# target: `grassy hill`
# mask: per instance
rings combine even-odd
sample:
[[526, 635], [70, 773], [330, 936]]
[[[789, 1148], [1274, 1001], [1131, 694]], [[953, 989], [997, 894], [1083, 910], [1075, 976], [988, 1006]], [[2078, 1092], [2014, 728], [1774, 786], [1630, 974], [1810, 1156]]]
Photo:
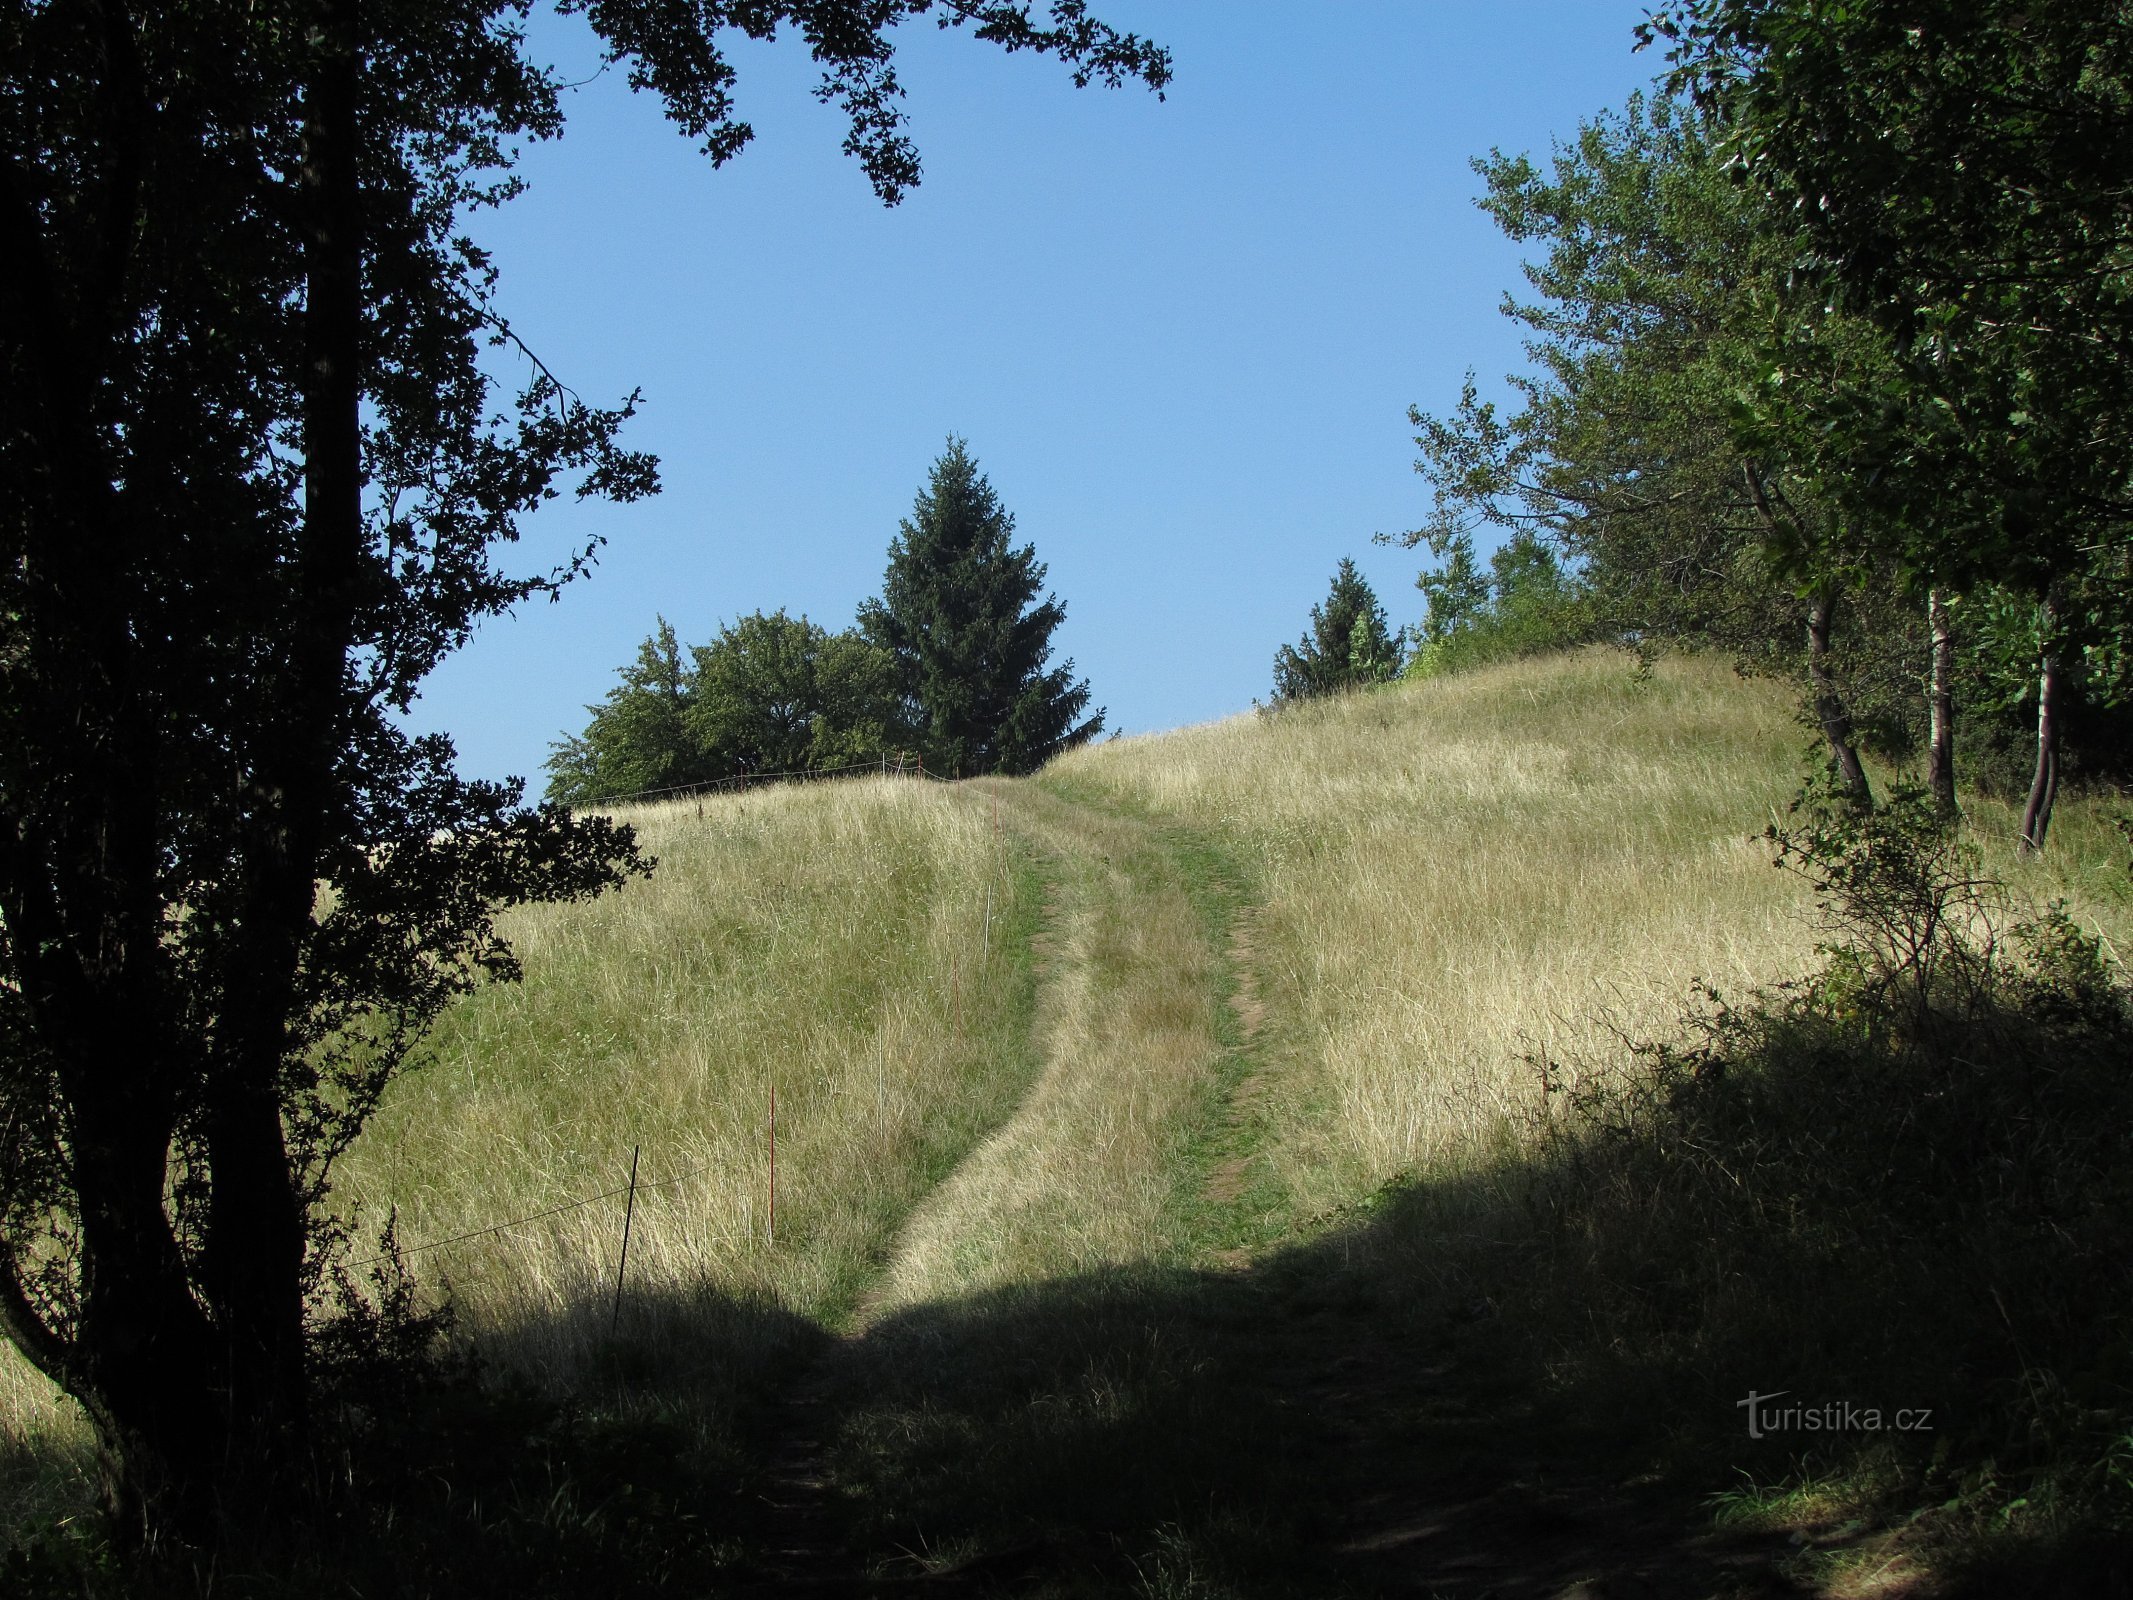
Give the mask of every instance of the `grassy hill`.
[[[1378, 1592], [1401, 1570], [1524, 1593], [1676, 1549], [1653, 1581], [1687, 1583], [1723, 1552], [1678, 1552], [1679, 1505], [1641, 1489], [1665, 1441], [1620, 1433], [1580, 1456], [1549, 1385], [1580, 1368], [1575, 1314], [1523, 1365], [1490, 1356], [1493, 1288], [1472, 1247], [1513, 1251], [1549, 1126], [1540, 1062], [1620, 1058], [1624, 1039], [1672, 1038], [1698, 980], [1735, 996], [1808, 967], [1817, 937], [1804, 888], [1757, 836], [1795, 792], [1809, 738], [1782, 694], [1705, 660], [1668, 660], [1641, 677], [1622, 656], [1593, 651], [1083, 749], [1028, 780], [947, 785], [886, 779], [689, 800], [627, 812], [661, 862], [655, 877], [591, 906], [525, 911], [510, 925], [528, 976], [454, 1011], [345, 1165], [342, 1199], [369, 1230], [391, 1211], [423, 1280], [457, 1307], [459, 1338], [606, 1428], [653, 1430], [688, 1481], [738, 1484], [702, 1530], [702, 1569], [762, 1581], [853, 1565], [1045, 1592], [1209, 1593]], [[2124, 949], [2133, 934], [2121, 843], [2101, 802], [2068, 802], [2043, 862], [2016, 862], [2009, 809], [1978, 801], [1968, 819], [1986, 865]], [[64, 1503], [80, 1435], [33, 1378], [10, 1367], [0, 1397], [13, 1493], [30, 1510]], [[641, 1175], [620, 1305], [615, 1285], [632, 1151]], [[1599, 1533], [1562, 1534], [1570, 1482]], [[776, 1224], [769, 1220], [771, 1096], [776, 1095]]]

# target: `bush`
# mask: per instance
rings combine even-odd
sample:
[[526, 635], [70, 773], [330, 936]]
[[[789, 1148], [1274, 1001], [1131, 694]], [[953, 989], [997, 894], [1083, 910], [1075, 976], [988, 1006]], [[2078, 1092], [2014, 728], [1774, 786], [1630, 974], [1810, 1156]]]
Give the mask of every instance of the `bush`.
[[1486, 575], [1475, 560], [1470, 539], [1462, 534], [1444, 542], [1442, 568], [1424, 573], [1416, 583], [1428, 599], [1425, 620], [1413, 632], [1415, 650], [1404, 672], [1409, 677], [1433, 676], [1592, 642], [1598, 636], [1589, 595], [1576, 576], [1564, 570], [1552, 551], [1531, 534], [1520, 532], [1492, 553]]
[[[1870, 1498], [1946, 1498], [1989, 1512], [1995, 1526], [2072, 1537], [2125, 1526], [2133, 1507], [2125, 1465], [2133, 1421], [2133, 1355], [2121, 1333], [2133, 1292], [2133, 1167], [2121, 1133], [2133, 1111], [2133, 1006], [2098, 945], [2056, 905], [2024, 913], [1920, 792], [1904, 790], [1873, 815], [1857, 815], [1817, 792], [1770, 834], [1779, 864], [1813, 883], [1828, 937], [1813, 975], [1733, 1003], [1706, 989], [1681, 1039], [1639, 1044], [1611, 1071], [1546, 1062], [1540, 1161], [1528, 1192], [1537, 1226], [1527, 1280], [1513, 1293], [1567, 1389], [1621, 1417], [1666, 1418], [1676, 1443], [1761, 1480], [1848, 1472]], [[1748, 1439], [1740, 1408], [1749, 1393], [1932, 1418], [1918, 1430], [1837, 1428]]]

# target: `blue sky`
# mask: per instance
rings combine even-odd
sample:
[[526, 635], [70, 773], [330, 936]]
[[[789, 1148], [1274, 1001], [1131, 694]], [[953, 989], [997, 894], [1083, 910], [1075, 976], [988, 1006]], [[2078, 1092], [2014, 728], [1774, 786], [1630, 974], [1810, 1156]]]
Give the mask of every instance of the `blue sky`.
[[[590, 400], [646, 395], [628, 440], [661, 456], [665, 493], [636, 507], [554, 505], [530, 521], [518, 564], [538, 564], [597, 533], [608, 540], [592, 577], [485, 629], [429, 682], [414, 723], [452, 733], [469, 776], [525, 775], [537, 793], [550, 741], [575, 730], [662, 613], [693, 644], [743, 612], [784, 608], [836, 629], [880, 586], [887, 546], [948, 434], [964, 436], [1069, 610], [1056, 641], [1126, 733], [1233, 714], [1268, 693], [1275, 647], [1298, 636], [1343, 554], [1355, 556], [1397, 625], [1417, 618], [1419, 553], [1372, 545], [1371, 534], [1416, 526], [1427, 507], [1405, 408], [1449, 409], [1470, 366], [1490, 385], [1521, 358], [1498, 301], [1517, 281], [1518, 255], [1475, 209], [1470, 158], [1493, 147], [1539, 152], [1649, 79], [1660, 63], [1630, 49], [1643, 4], [1600, 0], [1289, 0], [1096, 0], [1094, 12], [1170, 46], [1177, 76], [1163, 103], [1143, 89], [1075, 91], [1055, 62], [999, 52], [928, 24], [903, 29], [899, 61], [926, 178], [899, 208], [884, 209], [841, 147], [842, 122], [812, 99], [804, 48], [739, 44], [740, 103], [758, 138], [718, 171], [612, 71], [570, 95], [568, 135], [525, 153], [526, 195], [473, 224], [502, 267], [504, 309], [545, 362]], [[577, 78], [592, 73], [590, 38], [575, 21], [535, 20], [532, 47]]]

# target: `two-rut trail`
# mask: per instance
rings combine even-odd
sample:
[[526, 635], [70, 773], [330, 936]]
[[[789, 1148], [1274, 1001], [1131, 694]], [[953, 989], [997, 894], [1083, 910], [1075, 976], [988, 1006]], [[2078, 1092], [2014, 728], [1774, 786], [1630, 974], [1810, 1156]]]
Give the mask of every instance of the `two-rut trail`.
[[1153, 824], [1021, 785], [1008, 806], [1009, 825], [1049, 863], [1054, 883], [1035, 1026], [1042, 1071], [1012, 1113], [914, 1210], [882, 1279], [880, 1306], [890, 1309], [972, 1290], [1136, 1262], [1179, 1262], [1191, 1247], [1178, 1237], [1175, 1197], [1205, 1137], [1208, 1115], [1227, 1115], [1218, 1091], [1239, 1030], [1224, 1009], [1236, 983], [1225, 928], [1211, 925], [1192, 868], [1170, 835]]
[[[897, 1337], [914, 1326], [953, 1341], [990, 1316], [1017, 1327], [1015, 1304], [1070, 1309], [1060, 1286], [1106, 1282], [1106, 1269], [1153, 1266], [1183, 1298], [1152, 1312], [1201, 1342], [1180, 1367], [1227, 1411], [1269, 1419], [1259, 1447], [1278, 1467], [1256, 1516], [1279, 1516], [1297, 1494], [1318, 1496], [1299, 1556], [1343, 1592], [1482, 1596], [1598, 1594], [1797, 1596], [1767, 1535], [1697, 1533], [1692, 1508], [1613, 1479], [1606, 1468], [1527, 1459], [1515, 1412], [1448, 1354], [1421, 1351], [1405, 1324], [1380, 1322], [1295, 1283], [1297, 1269], [1255, 1271], [1241, 1239], [1278, 1240], [1286, 1231], [1244, 1214], [1267, 1197], [1253, 1188], [1278, 1061], [1265, 1036], [1258, 975], [1260, 919], [1221, 860], [1185, 833], [1021, 783], [1002, 796], [1003, 821], [1046, 862], [1047, 890], [1034, 1030], [1041, 1068], [1017, 1105], [915, 1208], [855, 1318], [862, 1329], [828, 1343], [777, 1404], [753, 1494], [754, 1589], [784, 1595], [1023, 1592], [1091, 1559], [1089, 1550], [1008, 1539], [964, 1554], [857, 1547], [858, 1507], [834, 1481], [841, 1435]], [[920, 1407], [951, 1401], [925, 1388]]]
[[1003, 1285], [1146, 1261], [1181, 1261], [1176, 1199], [1182, 1189], [1221, 1205], [1234, 1199], [1231, 1157], [1215, 1172], [1190, 1167], [1209, 1143], [1207, 1119], [1232, 1120], [1220, 1068], [1257, 1027], [1259, 1007], [1250, 977], [1236, 971], [1250, 944], [1223, 919], [1212, 924], [1173, 839], [1149, 822], [1072, 801], [1034, 785], [1018, 784], [998, 795], [1004, 826], [1044, 862], [1049, 891], [1037, 941], [1040, 958], [1034, 1028], [1041, 1067], [1034, 1082], [996, 1128], [912, 1210], [882, 1271], [854, 1313], [862, 1330], [830, 1344], [781, 1400], [758, 1487], [766, 1574], [787, 1592], [857, 1593], [858, 1570], [840, 1547], [845, 1523], [829, 1469], [837, 1369], [851, 1361], [866, 1323], [927, 1302]]

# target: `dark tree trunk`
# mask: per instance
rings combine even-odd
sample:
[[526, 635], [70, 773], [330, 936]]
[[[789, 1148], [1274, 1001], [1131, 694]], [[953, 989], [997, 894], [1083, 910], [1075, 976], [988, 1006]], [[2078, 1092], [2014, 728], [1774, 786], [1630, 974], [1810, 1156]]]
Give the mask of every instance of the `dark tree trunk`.
[[298, 551], [289, 579], [289, 642], [254, 744], [245, 750], [241, 893], [220, 985], [220, 1016], [201, 1088], [198, 1131], [206, 1159], [207, 1196], [197, 1282], [210, 1310], [211, 1339], [192, 1359], [151, 1366], [173, 1419], [205, 1411], [190, 1431], [120, 1427], [115, 1440], [134, 1501], [153, 1491], [167, 1509], [166, 1529], [194, 1541], [250, 1539], [278, 1522], [307, 1486], [308, 1398], [303, 1293], [307, 1230], [303, 1193], [283, 1122], [282, 1081], [326, 818], [333, 804], [334, 760], [347, 717], [345, 677], [362, 553], [360, 422], [361, 237], [357, 137], [358, 52], [355, 8], [348, 0], [319, 5], [314, 63], [306, 94], [299, 190], [305, 234], [304, 504]]
[[158, 729], [142, 690], [150, 669], [138, 625], [142, 550], [159, 531], [125, 496], [109, 458], [97, 391], [123, 364], [146, 123], [136, 46], [122, 6], [101, 9], [112, 157], [100, 190], [102, 250], [70, 281], [47, 252], [42, 221], [17, 187], [2, 179], [11, 225], [13, 295], [0, 300], [9, 347], [20, 357], [16, 441], [42, 468], [19, 483], [37, 497], [16, 574], [30, 647], [9, 675], [23, 726], [66, 731], [60, 756], [41, 746], [20, 755], [38, 781], [20, 785], [0, 819], [0, 904], [33, 1037], [49, 1042], [56, 1098], [64, 1107], [66, 1181], [76, 1202], [77, 1301], [67, 1319], [33, 1291], [22, 1259], [0, 1260], [0, 1314], [16, 1347], [83, 1406], [98, 1434], [105, 1503], [120, 1531], [138, 1538], [211, 1526], [224, 1410], [214, 1328], [192, 1290], [167, 1205], [179, 1064], [170, 1058], [157, 960], [161, 936]]
[[1872, 790], [1853, 742], [1853, 724], [1830, 668], [1830, 636], [1835, 603], [1825, 590], [1811, 597], [1807, 620], [1808, 668], [1814, 716], [1827, 742], [1847, 799], [1862, 811], [1873, 809]]
[[1930, 733], [1927, 772], [1928, 787], [1940, 812], [1951, 817], [1958, 810], [1954, 766], [1953, 632], [1947, 592], [1936, 585], [1929, 593], [1929, 620], [1931, 639], [1929, 702]]
[[216, 1473], [226, 1418], [220, 1400], [215, 1332], [190, 1291], [181, 1255], [164, 1206], [171, 1129], [164, 1118], [125, 1092], [78, 1090], [75, 1174], [82, 1229], [81, 1309], [63, 1381], [87, 1409], [100, 1435], [106, 1505], [124, 1532], [145, 1542], [169, 1534], [204, 1541], [218, 1520]]
[[2059, 636], [2059, 609], [2056, 590], [2047, 595], [2042, 610], [2042, 641], [2040, 655], [2036, 766], [2020, 829], [2020, 853], [2027, 855], [2041, 851], [2045, 845], [2059, 778], [2058, 745], [2058, 718], [2062, 681], [2062, 654]]
[[231, 1461], [243, 1460], [270, 1502], [293, 1489], [307, 1432], [303, 1278], [306, 1232], [303, 1198], [282, 1121], [281, 1079], [326, 817], [333, 804], [333, 763], [348, 717], [345, 679], [363, 547], [359, 364], [362, 246], [358, 154], [359, 33], [356, 0], [323, 0], [318, 9], [316, 56], [306, 94], [300, 189], [305, 230], [304, 507], [299, 549], [291, 581], [290, 651], [274, 708], [252, 757], [245, 834], [244, 912], [224, 983], [224, 1036], [207, 1093], [203, 1131], [211, 1174], [206, 1245], [200, 1271], [226, 1346]]

